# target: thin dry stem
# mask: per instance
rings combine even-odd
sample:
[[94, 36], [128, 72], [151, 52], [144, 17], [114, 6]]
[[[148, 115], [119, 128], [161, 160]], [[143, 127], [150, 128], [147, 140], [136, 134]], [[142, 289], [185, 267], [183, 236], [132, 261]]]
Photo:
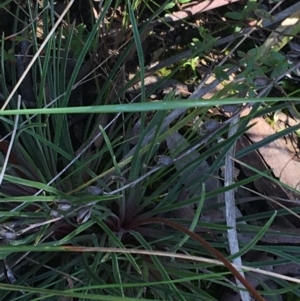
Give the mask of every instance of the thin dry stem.
[[[12, 136], [10, 141], [6, 155], [2, 168], [0, 175], [0, 186], [1, 186], [4, 176], [9, 159], [14, 141], [15, 140], [15, 136], [17, 131], [19, 119], [19, 115], [16, 115], [15, 120], [14, 127], [12, 132]], [[19, 94], [18, 99], [17, 109], [20, 109], [21, 103], [21, 97]]]

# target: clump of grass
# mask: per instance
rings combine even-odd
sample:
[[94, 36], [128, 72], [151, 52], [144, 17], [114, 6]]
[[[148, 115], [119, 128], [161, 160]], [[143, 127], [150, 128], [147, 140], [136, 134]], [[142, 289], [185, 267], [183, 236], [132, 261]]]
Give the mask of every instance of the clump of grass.
[[[228, 229], [224, 220], [215, 221], [212, 214], [224, 210], [224, 193], [250, 183], [263, 175], [259, 172], [254, 176], [223, 187], [219, 177], [219, 170], [224, 164], [228, 151], [247, 129], [247, 123], [251, 117], [286, 107], [287, 103], [275, 104], [271, 108], [254, 98], [260, 90], [247, 79], [241, 80], [246, 75], [257, 76], [257, 69], [272, 73], [271, 62], [264, 57], [257, 68], [250, 51], [241, 55], [240, 63], [241, 73], [229, 60], [215, 68], [211, 65], [201, 77], [202, 90], [198, 89], [186, 100], [172, 92], [154, 102], [150, 97], [161, 83], [150, 90], [145, 86], [144, 78], [155, 70], [145, 67], [145, 51], [143, 47], [152, 20], [165, 13], [161, 7], [149, 2], [105, 2], [100, 10], [90, 4], [88, 17], [65, 6], [66, 18], [60, 23], [52, 7], [53, 1], [44, 1], [43, 7], [30, 0], [22, 13], [28, 18], [19, 18], [19, 8], [14, 11], [15, 21], [11, 39], [1, 39], [1, 79], [3, 99], [7, 101], [7, 109], [0, 112], [1, 132], [1, 159], [3, 167], [0, 179], [0, 214], [1, 234], [0, 257], [3, 262], [0, 277], [1, 300], [191, 300], [217, 300], [224, 292], [239, 291], [230, 272], [218, 266], [227, 262], [228, 244], [224, 236]], [[291, 255], [297, 247], [290, 251], [284, 246], [275, 247], [256, 244], [268, 230], [275, 217], [272, 211], [240, 217], [238, 226], [239, 234], [251, 232], [253, 239], [250, 243], [241, 243], [241, 251], [229, 259], [253, 252], [265, 252], [278, 256], [277, 264], [297, 262], [297, 256]], [[243, 104], [244, 98], [227, 98], [233, 95], [248, 97], [255, 105], [252, 113], [237, 123], [238, 131], [230, 136], [230, 118], [211, 130], [209, 121], [212, 110], [227, 104]], [[199, 35], [190, 46], [187, 57], [176, 62], [176, 69], [160, 68], [166, 81], [188, 62], [193, 62], [193, 72], [195, 59], [215, 53], [217, 40], [208, 29], [199, 28]], [[141, 79], [140, 94], [135, 98], [128, 93], [130, 87]], [[231, 80], [218, 91], [213, 89], [224, 79], [228, 80], [234, 68], [238, 81]], [[286, 280], [277, 280], [279, 295], [292, 288]], [[219, 251], [223, 263], [213, 261], [216, 255], [207, 248], [206, 241]], [[276, 59], [277, 64], [272, 72], [278, 77], [278, 56], [272, 54], [268, 59]], [[136, 65], [133, 80], [128, 79], [129, 66]], [[264, 218], [265, 224], [252, 226], [251, 221]], [[153, 9], [152, 15], [143, 23], [145, 11]], [[210, 93], [217, 98], [206, 101], [200, 99]], [[278, 293], [263, 286], [263, 294]], [[259, 260], [250, 262], [252, 266], [259, 267], [263, 264]], [[205, 80], [213, 76], [211, 85], [204, 86]], [[251, 152], [254, 147], [236, 155], [241, 156]], [[29, 72], [18, 82], [31, 62]], [[200, 125], [206, 125], [206, 131], [201, 131]], [[243, 229], [243, 223], [248, 223], [249, 229]], [[17, 93], [9, 94], [17, 86]], [[31, 60], [40, 50], [40, 55]], [[246, 86], [249, 93], [243, 94]], [[283, 209], [277, 214], [286, 214]], [[299, 288], [293, 287], [296, 295]], [[43, 51], [41, 46], [47, 41]]]

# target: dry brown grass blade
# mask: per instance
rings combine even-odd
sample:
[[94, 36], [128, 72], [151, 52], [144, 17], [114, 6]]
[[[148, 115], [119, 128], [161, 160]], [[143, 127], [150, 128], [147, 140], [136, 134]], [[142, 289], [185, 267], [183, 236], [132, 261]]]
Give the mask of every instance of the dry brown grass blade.
[[[78, 252], [87, 253], [94, 252], [132, 254], [151, 255], [165, 257], [178, 258], [195, 262], [202, 262], [209, 263], [221, 266], [225, 266], [222, 261], [199, 256], [194, 256], [189, 254], [175, 253], [174, 252], [158, 251], [139, 249], [120, 248], [92, 247], [70, 246], [59, 246], [60, 251], [71, 252]], [[292, 283], [300, 283], [300, 280], [297, 278], [284, 275], [290, 272], [293, 274], [298, 273], [298, 265], [293, 263], [282, 266], [275, 266], [273, 272], [263, 269], [246, 266], [240, 266], [232, 264], [235, 268], [244, 269], [245, 271], [254, 272], [262, 275], [266, 275], [291, 282]]]
[[161, 218], [149, 218], [139, 221], [133, 222], [130, 226], [131, 228], [146, 224], [153, 223], [161, 223], [169, 226], [188, 235], [192, 238], [198, 242], [210, 253], [214, 255], [214, 257], [221, 261], [228, 269], [245, 287], [252, 295], [256, 300], [261, 301], [266, 301], [253, 287], [237, 270], [220, 252], [213, 247], [204, 239], [198, 235], [178, 224], [169, 220]]

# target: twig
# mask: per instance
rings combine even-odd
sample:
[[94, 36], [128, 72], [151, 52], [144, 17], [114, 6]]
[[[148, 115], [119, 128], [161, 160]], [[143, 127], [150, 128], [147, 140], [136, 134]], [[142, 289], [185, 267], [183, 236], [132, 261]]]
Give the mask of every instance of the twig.
[[[230, 227], [227, 231], [230, 254], [233, 255], [239, 252], [238, 235], [237, 236], [236, 219], [235, 194], [234, 189], [231, 189], [224, 192], [225, 199], [226, 217], [227, 226]], [[234, 164], [233, 160], [235, 152], [235, 142], [230, 148], [227, 153], [225, 159], [225, 169], [224, 186], [227, 187], [234, 183]], [[232, 119], [230, 128], [228, 132], [228, 138], [232, 137], [236, 133], [238, 129], [239, 115], [235, 115]], [[249, 292], [244, 290], [244, 285], [236, 277], [237, 286], [240, 288], [239, 293], [243, 301], [250, 301], [251, 299]], [[233, 263], [238, 265], [242, 265], [242, 261], [240, 256], [233, 259]], [[245, 278], [244, 271], [238, 270], [241, 276]]]
[[[1, 186], [4, 176], [9, 159], [12, 148], [17, 130], [19, 121], [19, 115], [16, 115], [15, 120], [14, 129], [13, 127], [12, 135], [8, 148], [4, 162], [2, 168], [0, 175], [0, 186]], [[20, 109], [21, 101], [21, 97], [19, 94], [18, 99], [17, 109]]]

